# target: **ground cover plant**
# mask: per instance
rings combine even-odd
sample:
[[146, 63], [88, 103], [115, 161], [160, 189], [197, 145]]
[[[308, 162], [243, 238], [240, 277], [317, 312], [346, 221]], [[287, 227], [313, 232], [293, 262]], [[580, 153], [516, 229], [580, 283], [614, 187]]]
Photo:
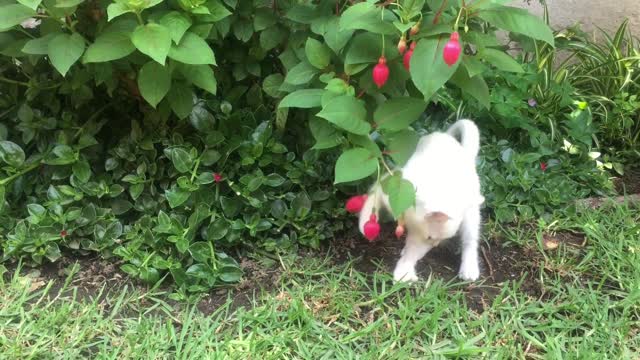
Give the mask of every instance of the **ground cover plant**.
[[7, 358], [74, 358], [87, 357], [132, 359], [147, 358], [256, 357], [268, 359], [297, 358], [364, 358], [368, 359], [445, 358], [494, 358], [529, 359], [558, 358], [581, 359], [587, 357], [634, 358], [640, 350], [638, 331], [640, 327], [638, 252], [638, 208], [628, 204], [604, 206], [597, 210], [587, 209], [518, 231], [488, 231], [485, 246], [487, 251], [485, 280], [473, 286], [456, 282], [453, 259], [444, 252], [428, 256], [426, 264], [433, 264], [431, 277], [417, 285], [393, 284], [387, 272], [402, 244], [390, 239], [382, 243], [386, 250], [356, 258], [339, 259], [346, 253], [340, 248], [310, 256], [286, 259], [270, 289], [246, 294], [244, 298], [221, 295], [216, 306], [208, 307], [208, 298], [197, 307], [184, 307], [166, 302], [162, 291], [125, 288], [109, 283], [110, 292], [101, 281], [94, 285], [94, 297], [86, 298], [73, 286], [77, 282], [90, 286], [77, 265], [69, 264], [62, 275], [42, 273], [6, 273], [0, 288], [0, 299], [4, 305], [0, 310], [0, 349]]

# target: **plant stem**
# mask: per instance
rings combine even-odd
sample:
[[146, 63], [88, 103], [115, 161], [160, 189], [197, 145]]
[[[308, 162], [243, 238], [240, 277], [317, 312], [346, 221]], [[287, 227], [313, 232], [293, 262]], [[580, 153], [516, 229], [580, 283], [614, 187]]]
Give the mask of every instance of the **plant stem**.
[[3, 186], [9, 183], [15, 179], [35, 169], [40, 166], [40, 165], [39, 161], [22, 170], [4, 179], [0, 180], [0, 186]]
[[16, 80], [10, 79], [0, 76], [0, 81], [11, 84], [21, 85], [22, 86], [29, 87], [29, 83]]

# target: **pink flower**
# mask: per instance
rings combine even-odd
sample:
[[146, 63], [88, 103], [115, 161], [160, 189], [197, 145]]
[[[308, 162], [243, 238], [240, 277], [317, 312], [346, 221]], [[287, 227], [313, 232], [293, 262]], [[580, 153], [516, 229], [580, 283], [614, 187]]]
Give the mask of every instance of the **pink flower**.
[[540, 168], [543, 172], [546, 171], [547, 167], [547, 164], [545, 162], [541, 162], [540, 164]]
[[60, 232], [60, 236], [63, 238], [67, 236], [68, 234], [66, 230], [63, 230]]
[[222, 175], [218, 173], [215, 173], [213, 174], [214, 180], [217, 184], [218, 183], [222, 181], [223, 179]]

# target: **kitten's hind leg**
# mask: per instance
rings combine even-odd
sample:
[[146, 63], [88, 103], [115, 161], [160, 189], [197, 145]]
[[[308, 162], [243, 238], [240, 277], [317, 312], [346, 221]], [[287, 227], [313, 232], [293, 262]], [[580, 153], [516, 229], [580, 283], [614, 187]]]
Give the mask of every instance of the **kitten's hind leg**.
[[418, 281], [419, 279], [415, 271], [415, 266], [417, 262], [425, 256], [432, 247], [429, 243], [424, 242], [422, 238], [410, 230], [409, 229], [405, 246], [402, 251], [401, 256], [394, 270], [394, 281]]
[[464, 280], [477, 280], [480, 274], [478, 252], [480, 227], [481, 225], [480, 210], [478, 206], [475, 206], [466, 211], [461, 227], [462, 256], [459, 277]]

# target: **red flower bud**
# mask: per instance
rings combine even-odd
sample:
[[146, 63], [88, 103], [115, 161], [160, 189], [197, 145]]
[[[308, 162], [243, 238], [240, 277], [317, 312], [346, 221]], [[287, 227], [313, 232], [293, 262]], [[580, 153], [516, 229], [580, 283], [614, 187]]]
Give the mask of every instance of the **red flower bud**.
[[380, 56], [378, 63], [373, 70], [373, 79], [378, 88], [380, 88], [387, 82], [389, 75], [389, 69], [386, 64], [386, 60], [384, 56]]
[[60, 236], [63, 238], [67, 236], [68, 234], [66, 230], [63, 230], [60, 232]]
[[457, 62], [460, 56], [462, 49], [461, 45], [459, 41], [459, 36], [458, 32], [453, 32], [450, 37], [450, 39], [445, 45], [443, 52], [443, 56], [445, 63], [449, 66], [451, 66]]
[[223, 178], [222, 179], [222, 175], [218, 173], [214, 173], [213, 176], [215, 182], [217, 183], [221, 182]]
[[419, 32], [420, 28], [420, 22], [418, 22], [418, 23], [411, 27], [410, 31], [410, 35], [413, 36], [417, 34]]
[[542, 170], [543, 172], [546, 171], [547, 167], [547, 164], [545, 162], [541, 162], [540, 165], [541, 172]]
[[403, 36], [398, 43], [397, 47], [400, 54], [404, 54], [407, 48], [407, 44], [404, 35]]
[[371, 241], [375, 240], [378, 236], [380, 232], [380, 226], [378, 222], [375, 214], [371, 214], [369, 221], [366, 222], [364, 226], [364, 234], [366, 238], [370, 241]]
[[403, 61], [404, 66], [407, 70], [408, 72], [410, 69], [410, 61], [414, 51], [416, 44], [416, 42], [412, 42], [408, 51], [404, 54]]
[[350, 198], [347, 200], [345, 208], [346, 208], [347, 212], [352, 213], [356, 213], [360, 212], [364, 204], [367, 199], [367, 195], [357, 195], [359, 196], [354, 196]]

